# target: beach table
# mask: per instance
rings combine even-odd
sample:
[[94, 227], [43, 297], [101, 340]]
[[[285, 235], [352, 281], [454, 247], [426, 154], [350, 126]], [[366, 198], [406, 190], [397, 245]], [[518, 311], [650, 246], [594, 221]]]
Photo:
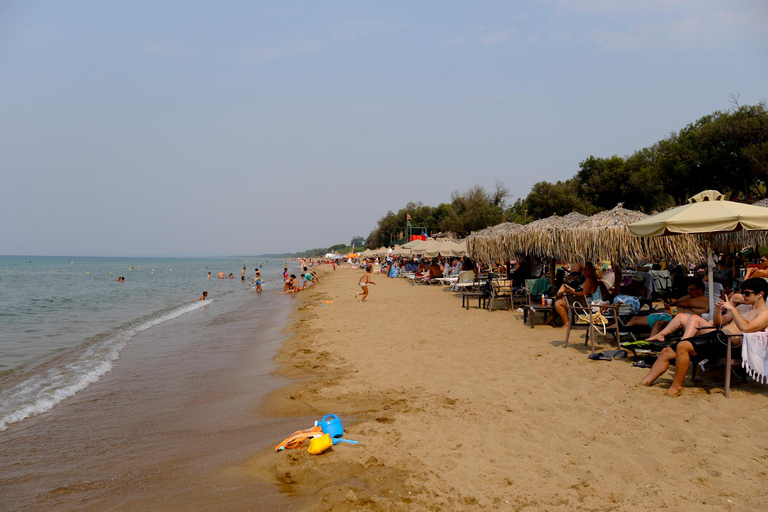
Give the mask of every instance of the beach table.
[[478, 298], [478, 308], [482, 308], [485, 309], [487, 301], [489, 297], [485, 291], [472, 291], [462, 293], [462, 307], [468, 310], [470, 302], [473, 298]]
[[534, 327], [534, 317], [536, 312], [545, 312], [545, 321], [548, 315], [554, 315], [555, 310], [554, 306], [546, 306], [538, 304], [526, 304], [522, 306], [523, 310], [523, 316], [524, 324], [527, 320], [528, 316], [530, 316], [530, 326], [532, 330]]

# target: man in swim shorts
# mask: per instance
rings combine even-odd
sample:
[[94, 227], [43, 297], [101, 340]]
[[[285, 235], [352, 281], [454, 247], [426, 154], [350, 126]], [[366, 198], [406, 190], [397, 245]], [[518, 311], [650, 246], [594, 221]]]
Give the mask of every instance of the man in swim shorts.
[[[713, 322], [709, 322], [697, 315], [680, 314], [664, 329], [656, 336], [661, 340], [684, 323], [685, 331], [681, 341], [663, 349], [658, 358], [641, 384], [649, 386], [669, 368], [671, 361], [675, 359], [675, 377], [667, 393], [672, 396], [681, 395], [683, 382], [690, 364], [690, 357], [695, 356], [711, 359], [724, 358], [727, 348], [727, 339], [730, 335], [733, 346], [741, 346], [741, 337], [731, 336], [743, 333], [764, 331], [768, 326], [768, 309], [765, 298], [768, 293], [768, 282], [761, 278], [754, 278], [743, 281], [740, 293], [735, 293], [726, 301], [719, 300], [716, 305]], [[753, 308], [742, 316], [737, 307], [743, 303]], [[715, 329], [721, 326], [721, 332]]]
[[674, 301], [665, 308], [663, 312], [655, 313], [643, 316], [634, 316], [627, 322], [626, 326], [647, 326], [651, 328], [651, 336], [655, 336], [673, 319], [672, 310], [675, 309], [677, 314], [702, 314], [708, 310], [708, 299], [704, 294], [704, 282], [700, 279], [692, 279], [688, 285], [688, 295]]

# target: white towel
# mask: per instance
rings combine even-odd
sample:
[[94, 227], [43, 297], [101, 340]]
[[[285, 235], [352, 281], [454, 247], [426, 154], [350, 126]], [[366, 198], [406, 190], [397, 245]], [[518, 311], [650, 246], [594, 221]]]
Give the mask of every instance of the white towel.
[[762, 331], [753, 333], [746, 333], [743, 335], [742, 352], [742, 367], [747, 371], [748, 375], [757, 381], [763, 383], [768, 382], [768, 332]]

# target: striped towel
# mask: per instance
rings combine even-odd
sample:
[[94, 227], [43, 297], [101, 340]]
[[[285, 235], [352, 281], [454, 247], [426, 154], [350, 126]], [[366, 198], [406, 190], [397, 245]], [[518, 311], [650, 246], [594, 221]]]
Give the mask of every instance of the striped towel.
[[743, 334], [742, 355], [742, 367], [746, 370], [748, 375], [758, 382], [765, 383], [768, 381], [768, 332], [760, 331], [761, 332], [747, 333]]

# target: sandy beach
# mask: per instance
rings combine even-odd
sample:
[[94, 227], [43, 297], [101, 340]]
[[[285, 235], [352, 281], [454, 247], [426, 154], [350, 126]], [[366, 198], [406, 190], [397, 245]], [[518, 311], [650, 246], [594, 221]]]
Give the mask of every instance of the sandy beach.
[[[354, 298], [361, 270], [323, 266], [320, 286], [299, 295], [292, 334], [276, 356], [281, 372], [295, 383], [271, 394], [264, 408], [270, 415], [318, 418], [332, 412], [343, 418], [347, 438], [360, 441], [359, 446], [341, 444], [317, 457], [296, 449], [279, 453], [269, 450], [253, 455], [245, 469], [295, 497], [299, 508], [310, 510], [765, 510], [768, 499], [768, 386], [735, 380], [729, 400], [723, 396], [723, 371], [707, 371], [694, 388], [687, 378], [683, 396], [671, 399], [664, 395], [674, 373], [669, 370], [652, 389], [636, 386], [648, 370], [632, 367], [632, 359], [590, 362], [581, 332], [572, 333], [568, 348], [563, 347], [565, 332], [541, 325], [531, 330], [514, 311], [463, 310], [460, 297], [439, 286], [415, 286], [404, 280], [375, 275], [368, 302], [360, 305]], [[612, 348], [606, 339], [598, 338], [603, 349]]]

